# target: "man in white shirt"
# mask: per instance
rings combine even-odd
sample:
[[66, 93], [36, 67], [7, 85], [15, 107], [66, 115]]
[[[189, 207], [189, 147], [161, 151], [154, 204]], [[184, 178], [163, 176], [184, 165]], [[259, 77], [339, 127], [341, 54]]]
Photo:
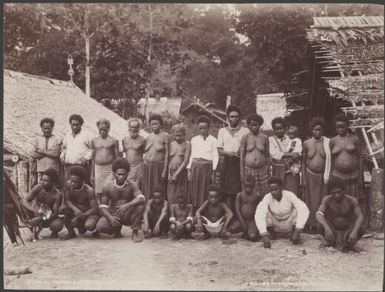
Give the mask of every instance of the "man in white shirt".
[[74, 114], [69, 117], [69, 122], [71, 126], [71, 133], [69, 133], [64, 137], [62, 147], [62, 152], [60, 158], [63, 163], [64, 167], [64, 177], [66, 182], [69, 178], [69, 169], [75, 165], [79, 165], [85, 167], [88, 171], [88, 178], [85, 182], [89, 184], [90, 180], [89, 175], [89, 161], [92, 157], [92, 153], [91, 140], [89, 136], [82, 130], [82, 126], [84, 122], [83, 118], [79, 114]]
[[296, 183], [292, 183], [295, 179], [290, 172], [285, 172], [288, 170], [284, 160], [289, 158], [294, 160], [298, 160], [301, 155], [302, 151], [302, 143], [296, 143], [293, 150], [289, 152], [291, 145], [292, 140], [285, 134], [287, 127], [285, 120], [281, 117], [277, 117], [272, 120], [272, 127], [274, 132], [273, 136], [269, 137], [269, 148], [270, 154], [272, 161], [272, 176], [279, 177], [283, 182], [284, 189], [294, 192], [296, 195], [298, 192], [298, 187]]
[[271, 177], [269, 180], [270, 193], [266, 194], [265, 196], [258, 206], [255, 213], [255, 221], [260, 234], [263, 240], [263, 244], [265, 248], [271, 248], [270, 237], [274, 238], [277, 234], [285, 236], [289, 235], [290, 239], [294, 245], [300, 243], [300, 232], [302, 231], [309, 216], [309, 210], [305, 203], [298, 198], [294, 193], [282, 189], [282, 179], [275, 177]]
[[229, 105], [226, 112], [229, 126], [224, 128], [221, 128], [218, 133], [218, 143], [217, 145], [219, 154], [223, 157], [223, 163], [221, 169], [221, 173], [222, 189], [225, 196], [226, 194], [225, 200], [226, 204], [234, 211], [234, 203], [236, 194], [241, 191], [240, 164], [240, 153], [239, 153], [242, 137], [249, 133], [249, 129], [240, 125], [240, 120], [241, 112], [240, 108], [234, 105]]
[[191, 143], [191, 153], [189, 162], [186, 168], [188, 171], [188, 178], [190, 182], [189, 195], [189, 203], [193, 204], [194, 210], [198, 209], [207, 197], [207, 186], [211, 184], [214, 180], [214, 176], [218, 163], [219, 157], [217, 147], [217, 139], [209, 134], [210, 121], [208, 117], [204, 116], [199, 116], [197, 122], [200, 134], [192, 138]]

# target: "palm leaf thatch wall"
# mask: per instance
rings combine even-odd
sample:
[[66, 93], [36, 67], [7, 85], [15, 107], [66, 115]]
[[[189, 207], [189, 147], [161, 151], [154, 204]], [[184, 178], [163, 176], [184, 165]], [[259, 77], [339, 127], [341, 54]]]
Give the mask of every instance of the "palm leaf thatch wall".
[[31, 157], [31, 153], [33, 148], [33, 139], [41, 132], [39, 123], [42, 118], [47, 117], [52, 117], [55, 121], [54, 134], [62, 138], [70, 129], [68, 120], [71, 114], [81, 114], [85, 121], [83, 127], [83, 131], [87, 132], [91, 137], [99, 134], [95, 123], [100, 119], [105, 118], [111, 121], [111, 129], [110, 134], [120, 140], [126, 135], [128, 130], [127, 121], [95, 100], [86, 96], [80, 89], [70, 82], [51, 79], [8, 70], [4, 70], [4, 132], [3, 147], [5, 152], [19, 158], [19, 161], [13, 169], [20, 170], [18, 174], [13, 174], [12, 178], [23, 196], [36, 182], [34, 179], [34, 163]]
[[384, 103], [384, 17], [380, 16], [373, 17], [369, 16], [355, 17], [317, 17], [313, 18], [314, 23], [307, 32], [307, 38], [309, 43], [304, 70], [294, 75], [290, 94], [287, 99], [288, 103], [288, 109], [298, 107], [297, 111], [292, 111], [292, 115], [302, 113], [303, 123], [307, 124], [311, 117], [318, 115], [324, 116], [330, 122], [336, 111], [343, 110], [356, 105], [361, 105], [362, 114], [357, 109], [352, 117], [354, 121], [353, 125], [366, 124], [374, 126], [383, 116], [383, 110], [378, 110], [377, 104], [382, 108]]

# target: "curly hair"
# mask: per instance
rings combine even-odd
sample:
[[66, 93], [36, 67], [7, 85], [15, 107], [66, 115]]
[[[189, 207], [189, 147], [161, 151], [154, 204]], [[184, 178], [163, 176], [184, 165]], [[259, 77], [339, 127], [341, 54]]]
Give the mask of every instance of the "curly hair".
[[55, 123], [53, 119], [51, 118], [45, 117], [47, 118], [43, 118], [40, 122], [40, 127], [43, 127], [44, 124], [47, 123], [51, 124], [52, 127], [54, 127]]
[[260, 125], [262, 125], [264, 122], [264, 120], [262, 116], [258, 114], [254, 113], [247, 115], [246, 121], [247, 125], [249, 125], [251, 121], [255, 121], [256, 122]]
[[349, 126], [350, 124], [349, 118], [343, 113], [341, 112], [342, 113], [338, 113], [334, 118], [334, 124], [336, 124], [338, 122], [343, 122], [347, 125], [345, 126]]
[[111, 125], [110, 121], [104, 118], [103, 118], [99, 120], [98, 120], [96, 124], [97, 126], [98, 127], [103, 124], [105, 124], [109, 130]]
[[245, 176], [244, 175], [243, 182], [244, 184], [255, 185], [255, 179], [253, 175], [249, 174]]
[[240, 115], [241, 115], [241, 110], [238, 106], [234, 105], [229, 105], [226, 111], [226, 113], [227, 117], [230, 113], [231, 112], [235, 111], [236, 112]]
[[83, 126], [84, 121], [81, 115], [77, 114], [72, 114], [69, 118], [69, 122], [70, 124], [72, 120], [75, 120], [79, 122], [81, 126], [82, 124]]
[[75, 176], [79, 177], [83, 181], [87, 179], [87, 173], [84, 167], [83, 167], [79, 165], [75, 165], [70, 168], [69, 172], [71, 176]]
[[284, 118], [280, 117], [277, 117], [273, 119], [271, 123], [273, 130], [276, 124], [281, 124], [285, 126], [286, 126], [286, 120], [285, 122]]
[[112, 166], [112, 170], [114, 173], [119, 169], [125, 169], [128, 173], [130, 170], [130, 165], [126, 158], [117, 158], [113, 161]]
[[59, 180], [59, 175], [57, 171], [58, 170], [56, 170], [52, 168], [50, 168], [46, 169], [43, 173], [43, 175], [44, 175], [48, 176], [53, 184], [57, 184]]
[[316, 117], [312, 118], [312, 119], [309, 124], [309, 130], [312, 131], [314, 127], [318, 125], [322, 127], [324, 130], [326, 126], [326, 123], [323, 117]]
[[207, 189], [207, 193], [213, 192], [214, 191], [218, 193], [219, 196], [220, 190], [219, 186], [218, 186], [214, 184], [209, 184], [211, 185], [208, 185]]
[[160, 193], [163, 198], [164, 194], [164, 187], [162, 185], [158, 185], [154, 187], [152, 191], [152, 194], [156, 193]]
[[205, 115], [200, 115], [197, 119], [197, 124], [202, 123], [207, 123], [208, 126], [210, 126], [210, 118]]
[[278, 177], [273, 177], [275, 176], [271, 177], [268, 179], [268, 183], [269, 185], [274, 184], [276, 184], [280, 186], [281, 188], [283, 184], [283, 183], [282, 179]]
[[172, 127], [172, 131], [175, 133], [177, 131], [181, 131], [184, 137], [185, 135], [186, 137], [186, 128], [181, 124], [177, 124]]
[[159, 121], [160, 125], [163, 125], [163, 119], [161, 115], [159, 114], [151, 114], [148, 121], [149, 123], [150, 124], [152, 120], [155, 120]]
[[334, 177], [333, 177], [329, 180], [328, 187], [328, 188], [329, 193], [333, 188], [337, 188], [338, 187], [344, 189], [344, 183], [341, 179]]

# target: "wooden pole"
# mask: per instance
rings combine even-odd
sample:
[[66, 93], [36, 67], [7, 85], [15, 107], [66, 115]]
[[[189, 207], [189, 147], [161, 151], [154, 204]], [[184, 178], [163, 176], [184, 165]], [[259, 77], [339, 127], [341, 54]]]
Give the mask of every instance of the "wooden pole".
[[369, 229], [373, 231], [381, 231], [383, 227], [383, 206], [384, 202], [383, 191], [383, 169], [372, 169], [372, 175], [370, 187], [369, 202], [369, 208], [370, 212], [369, 217]]
[[29, 161], [29, 192], [37, 183], [37, 164], [36, 160], [33, 160]]
[[18, 181], [18, 185], [17, 186], [20, 193], [23, 198], [25, 198], [29, 191], [29, 177], [28, 179], [29, 174], [28, 163], [29, 165], [28, 161], [19, 161], [17, 164]]
[[18, 186], [18, 172], [17, 163], [15, 163], [13, 167], [12, 174], [11, 178], [13, 182], [16, 185], [14, 186]]
[[89, 98], [90, 96], [90, 41], [89, 32], [88, 27], [89, 29], [88, 22], [88, 4], [86, 4], [85, 11], [85, 34], [84, 32], [85, 40], [86, 60], [85, 73], [86, 81], [85, 88], [86, 94]]

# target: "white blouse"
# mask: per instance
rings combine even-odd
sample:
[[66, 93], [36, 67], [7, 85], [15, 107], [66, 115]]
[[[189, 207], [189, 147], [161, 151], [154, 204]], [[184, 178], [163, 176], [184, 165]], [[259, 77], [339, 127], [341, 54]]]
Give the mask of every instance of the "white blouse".
[[191, 168], [191, 165], [194, 158], [201, 158], [212, 161], [213, 165], [213, 170], [215, 170], [217, 166], [219, 159], [219, 157], [217, 147], [217, 139], [214, 137], [210, 135], [204, 140], [202, 136], [201, 135], [197, 135], [191, 139], [191, 153], [189, 162], [186, 168], [189, 169]]

